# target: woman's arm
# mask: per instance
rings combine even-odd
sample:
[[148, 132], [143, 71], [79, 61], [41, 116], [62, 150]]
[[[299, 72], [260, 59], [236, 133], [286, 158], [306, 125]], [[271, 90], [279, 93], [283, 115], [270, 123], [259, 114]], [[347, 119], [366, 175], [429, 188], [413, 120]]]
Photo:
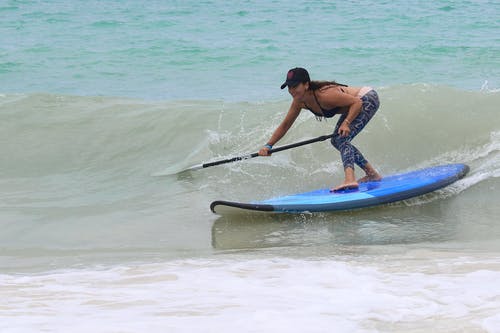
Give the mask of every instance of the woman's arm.
[[[297, 118], [301, 111], [301, 107], [298, 102], [294, 100], [291, 105], [287, 114], [283, 120], [280, 124], [276, 129], [267, 143], [267, 145], [272, 146], [276, 144], [287, 132], [293, 124]], [[260, 149], [259, 154], [261, 156], [269, 156], [269, 147], [264, 147]]]

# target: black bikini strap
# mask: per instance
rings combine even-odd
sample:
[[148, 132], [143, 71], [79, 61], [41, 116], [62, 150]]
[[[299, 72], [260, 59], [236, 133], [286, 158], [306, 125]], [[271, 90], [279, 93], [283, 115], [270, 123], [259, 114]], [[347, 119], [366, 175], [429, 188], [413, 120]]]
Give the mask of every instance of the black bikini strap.
[[318, 100], [314, 90], [313, 91], [313, 95], [317, 104], [322, 112], [323, 112], [324, 114], [325, 110], [321, 105]]
[[304, 102], [304, 107], [308, 110], [315, 115], [316, 118], [321, 117], [324, 115], [320, 115], [316, 113]]

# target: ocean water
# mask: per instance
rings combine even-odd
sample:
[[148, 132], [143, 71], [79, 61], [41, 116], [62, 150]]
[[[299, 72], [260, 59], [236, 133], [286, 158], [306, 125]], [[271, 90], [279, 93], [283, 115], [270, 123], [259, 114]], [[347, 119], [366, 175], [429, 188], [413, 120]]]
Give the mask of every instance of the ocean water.
[[[500, 3], [496, 1], [357, 1], [353, 2], [219, 1], [18, 1], [0, 0], [0, 322], [0, 332], [459, 332], [500, 332], [500, 140]], [[447, 163], [466, 163], [472, 169], [467, 177], [448, 187], [422, 197], [368, 209], [322, 214], [216, 216], [209, 211], [210, 202], [218, 199], [243, 201], [260, 199], [335, 185], [343, 179], [339, 154], [326, 142], [312, 144], [272, 155], [186, 173], [175, 173], [196, 164], [255, 152], [265, 143], [286, 113], [291, 97], [279, 87], [288, 68], [306, 66], [314, 79], [333, 79], [347, 84], [375, 86], [382, 100], [379, 112], [354, 142], [383, 175]], [[331, 133], [336, 119], [320, 122], [305, 111], [279, 144], [286, 144]]]

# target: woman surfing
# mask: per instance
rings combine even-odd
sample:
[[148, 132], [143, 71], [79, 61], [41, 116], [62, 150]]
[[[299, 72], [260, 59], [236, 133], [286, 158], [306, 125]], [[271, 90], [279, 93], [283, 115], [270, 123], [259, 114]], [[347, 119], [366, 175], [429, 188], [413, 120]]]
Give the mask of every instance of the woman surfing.
[[[281, 85], [281, 89], [287, 88], [293, 99], [287, 114], [264, 147], [259, 150], [259, 156], [270, 156], [269, 151], [288, 131], [300, 113], [303, 108], [312, 112], [318, 120], [325, 118], [330, 118], [338, 114], [340, 117], [336, 125], [331, 142], [334, 147], [340, 152], [345, 174], [345, 178], [343, 183], [331, 189], [331, 191], [338, 191], [348, 189], [357, 189], [360, 182], [375, 181], [381, 180], [382, 177], [351, 142], [354, 138], [367, 124], [379, 108], [379, 99], [376, 91], [370, 87], [351, 87], [331, 81], [311, 81], [307, 69], [296, 67], [288, 71], [285, 82]], [[354, 163], [365, 171], [365, 176], [358, 180], [355, 179]]]

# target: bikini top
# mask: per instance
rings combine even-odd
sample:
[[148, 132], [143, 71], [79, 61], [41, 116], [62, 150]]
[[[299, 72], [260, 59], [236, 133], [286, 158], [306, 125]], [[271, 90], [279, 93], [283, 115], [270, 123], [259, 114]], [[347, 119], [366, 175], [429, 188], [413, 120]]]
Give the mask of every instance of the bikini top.
[[[322, 113], [320, 114], [319, 114], [315, 112], [304, 103], [306, 108], [307, 109], [313, 113], [316, 117], [321, 117], [330, 118], [332, 117], [341, 111], [342, 107], [337, 107], [330, 109], [324, 109], [319, 102], [315, 93], [315, 91], [313, 91], [313, 95], [317, 104], [320, 108]], [[341, 92], [345, 92], [343, 88], [342, 87], [346, 87], [348, 86], [341, 84], [336, 85], [340, 87]], [[332, 85], [331, 87], [336, 87]]]

